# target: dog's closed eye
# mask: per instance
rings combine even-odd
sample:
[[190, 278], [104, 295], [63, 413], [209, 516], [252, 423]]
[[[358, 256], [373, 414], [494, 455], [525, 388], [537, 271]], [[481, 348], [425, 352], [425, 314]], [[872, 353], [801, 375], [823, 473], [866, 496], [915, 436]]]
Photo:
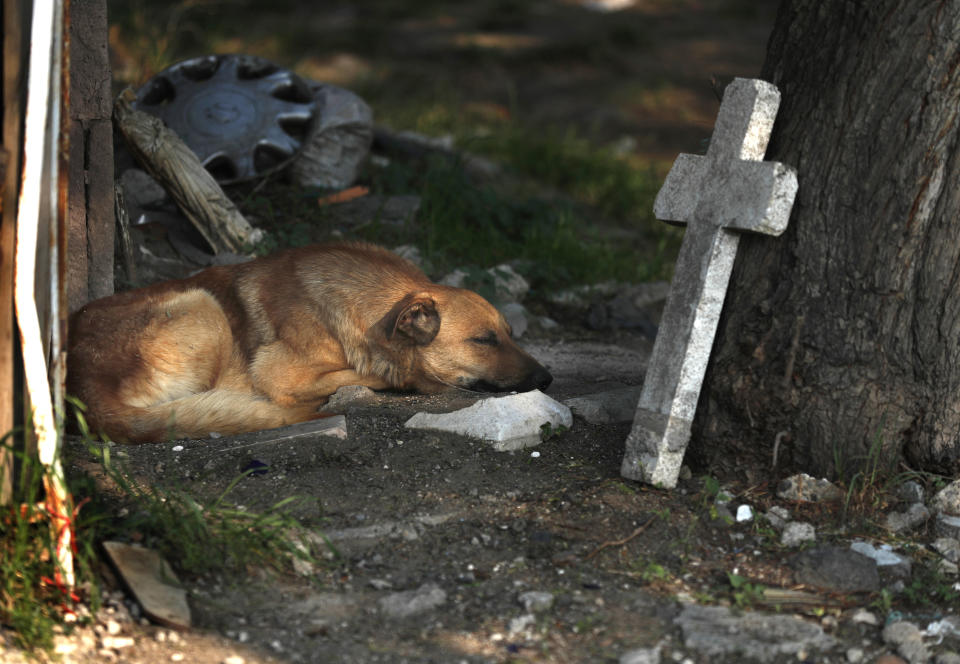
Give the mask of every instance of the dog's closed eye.
[[470, 338], [469, 341], [475, 344], [494, 347], [498, 346], [500, 342], [495, 332], [489, 331], [480, 336]]

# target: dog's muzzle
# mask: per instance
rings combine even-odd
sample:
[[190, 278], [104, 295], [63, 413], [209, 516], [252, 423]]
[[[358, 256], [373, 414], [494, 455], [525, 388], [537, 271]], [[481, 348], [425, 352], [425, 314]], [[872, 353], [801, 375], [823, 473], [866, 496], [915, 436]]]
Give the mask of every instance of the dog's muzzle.
[[509, 391], [524, 392], [536, 389], [544, 390], [553, 382], [553, 376], [544, 368], [539, 366], [522, 380], [516, 383], [496, 383], [482, 379], [474, 381], [466, 387], [472, 391], [489, 392], [505, 392]]

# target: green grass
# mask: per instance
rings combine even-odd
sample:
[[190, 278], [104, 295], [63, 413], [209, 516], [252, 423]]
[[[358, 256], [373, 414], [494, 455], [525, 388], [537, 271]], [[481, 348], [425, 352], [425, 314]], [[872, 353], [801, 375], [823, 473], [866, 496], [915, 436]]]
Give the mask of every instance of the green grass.
[[[415, 244], [421, 251], [431, 277], [438, 278], [456, 268], [477, 271], [508, 261], [516, 262], [518, 269], [531, 283], [534, 296], [569, 286], [612, 279], [635, 282], [668, 277], [680, 235], [663, 223], [653, 227], [659, 234], [639, 232], [632, 235], [618, 234], [595, 222], [596, 213], [587, 206], [570, 199], [549, 199], [497, 182], [478, 183], [458, 164], [443, 157], [433, 157], [413, 162], [394, 160], [385, 168], [370, 168], [362, 180], [377, 194], [417, 194], [421, 200], [417, 216], [403, 225], [389, 225], [376, 219], [355, 233], [356, 237], [388, 246]], [[279, 182], [249, 195], [238, 194], [241, 210], [268, 231], [268, 239], [257, 248], [259, 254], [329, 239], [332, 226], [327, 211], [316, 204], [316, 192], [306, 192]], [[596, 193], [601, 185], [594, 181], [594, 185], [583, 184], [583, 191]], [[618, 171], [610, 168], [614, 181]]]
[[292, 557], [314, 562], [308, 545], [297, 536], [305, 527], [287, 513], [297, 498], [289, 497], [258, 513], [231, 506], [229, 494], [246, 475], [240, 475], [212, 500], [196, 500], [187, 491], [140, 487], [111, 459], [109, 445], [88, 444], [118, 491], [108, 499], [89, 477], [70, 478], [69, 491], [77, 500], [73, 519], [76, 585], [72, 591], [59, 582], [54, 537], [43, 503], [43, 468], [35, 459], [19, 451], [20, 444], [11, 446], [9, 435], [1, 442], [16, 455], [18, 473], [14, 504], [23, 508], [0, 507], [0, 623], [12, 628], [16, 645], [28, 651], [50, 650], [58, 625], [67, 630], [75, 623], [66, 620], [80, 600], [89, 604], [95, 614], [100, 595], [94, 565], [98, 544], [106, 539], [135, 540], [160, 552], [178, 571], [197, 575], [256, 566], [282, 570], [289, 568]]
[[119, 536], [135, 533], [144, 544], [158, 551], [178, 570], [195, 576], [227, 570], [242, 570], [250, 565], [281, 570], [287, 566], [291, 557], [312, 560], [305, 545], [295, 535], [303, 526], [286, 511], [299, 499], [293, 496], [279, 501], [263, 512], [253, 512], [230, 505], [228, 498], [239, 482], [248, 476], [250, 471], [238, 476], [213, 500], [199, 501], [185, 491], [139, 486], [120, 470], [110, 456], [107, 445], [92, 450], [101, 458], [104, 468], [130, 502], [129, 515], [124, 521]]
[[289, 497], [278, 502], [262, 513], [251, 512], [231, 505], [226, 498], [253, 470], [240, 474], [213, 500], [199, 501], [183, 490], [166, 490], [155, 486], [143, 487], [129, 477], [112, 457], [110, 443], [94, 444], [83, 414], [84, 408], [78, 401], [70, 399], [76, 410], [76, 421], [90, 452], [100, 461], [106, 474], [118, 488], [121, 496], [129, 503], [128, 514], [116, 532], [102, 530], [96, 534], [99, 541], [117, 535], [124, 537], [135, 533], [138, 540], [158, 551], [177, 569], [192, 574], [203, 574], [228, 569], [239, 570], [251, 564], [279, 569], [285, 566], [291, 557], [312, 560], [307, 546], [294, 535], [302, 529], [302, 525], [285, 511], [299, 498]]
[[91, 522], [87, 515], [74, 523], [74, 564], [78, 590], [71, 591], [62, 582], [61, 571], [55, 555], [56, 545], [50, 519], [44, 507], [43, 468], [36, 460], [20, 452], [13, 436], [7, 435], [1, 443], [15, 456], [18, 470], [13, 506], [4, 506], [0, 515], [0, 623], [11, 626], [16, 645], [27, 650], [48, 649], [53, 645], [54, 628], [70, 615], [77, 600], [85, 598], [96, 608], [99, 597], [90, 564], [95, 558], [93, 540], [85, 535]]

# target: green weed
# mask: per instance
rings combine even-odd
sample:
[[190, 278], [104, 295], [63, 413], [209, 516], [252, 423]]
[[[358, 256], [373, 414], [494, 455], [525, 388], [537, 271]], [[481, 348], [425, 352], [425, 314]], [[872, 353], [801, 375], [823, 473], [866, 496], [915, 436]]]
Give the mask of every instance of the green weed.
[[401, 228], [372, 223], [360, 233], [367, 239], [384, 244], [411, 242], [420, 247], [425, 258], [439, 274], [457, 267], [473, 266], [483, 268], [509, 261], [519, 262], [533, 289], [555, 289], [571, 285], [612, 279], [641, 281], [662, 275], [666, 261], [660, 258], [667, 251], [664, 245], [647, 251], [649, 262], [637, 258], [642, 252], [639, 238], [629, 241], [607, 238], [568, 202], [548, 200], [532, 196], [519, 197], [492, 184], [474, 183], [463, 169], [443, 158], [433, 158], [415, 169], [403, 164], [393, 165], [382, 173], [374, 173], [373, 188], [381, 193], [417, 193], [422, 199], [416, 221]]
[[90, 449], [100, 459], [105, 471], [133, 504], [122, 526], [124, 533], [138, 533], [145, 545], [157, 550], [178, 569], [193, 574], [203, 574], [225, 570], [239, 570], [251, 565], [280, 569], [293, 557], [314, 561], [306, 544], [294, 535], [303, 528], [287, 511], [298, 498], [289, 496], [260, 513], [232, 506], [227, 499], [238, 483], [252, 473], [253, 469], [239, 475], [213, 500], [200, 502], [182, 490], [166, 490], [155, 487], [141, 487], [127, 477], [111, 458], [109, 445]]
[[956, 606], [960, 600], [960, 591], [955, 586], [955, 582], [948, 578], [935, 564], [928, 564], [921, 567], [912, 577], [903, 592], [904, 599], [913, 606]]
[[[882, 420], [880, 427], [864, 457], [847, 458], [835, 449], [835, 471], [841, 485], [847, 485], [840, 518], [846, 521], [851, 511], [866, 512], [873, 512], [881, 508], [884, 497], [896, 477], [897, 454], [888, 454], [880, 432], [884, 429]], [[849, 466], [857, 468], [851, 477], [845, 481], [845, 472]]]
[[74, 528], [74, 571], [78, 588], [83, 588], [95, 611], [99, 598], [90, 565], [94, 557], [92, 540], [85, 536], [90, 520], [63, 524], [46, 510], [44, 494], [44, 467], [34, 458], [20, 451], [19, 444], [14, 444], [14, 435], [8, 434], [0, 443], [15, 458], [18, 471], [13, 505], [5, 506], [0, 514], [0, 623], [11, 626], [16, 645], [28, 651], [52, 648], [54, 630], [69, 615], [74, 618], [73, 609], [80, 596], [65, 585], [57, 557], [54, 526]]
[[651, 561], [642, 567], [639, 573], [644, 582], [648, 583], [652, 583], [656, 581], [665, 581], [670, 580], [673, 576], [671, 572], [661, 565]]
[[755, 604], [764, 598], [765, 589], [764, 585], [751, 583], [747, 578], [737, 574], [728, 572], [727, 576], [732, 590], [732, 594], [735, 605], [741, 608], [746, 608]]
[[540, 426], [540, 439], [545, 442], [551, 438], [559, 436], [569, 430], [567, 426], [561, 425], [553, 426], [549, 421]]
[[255, 470], [250, 470], [234, 478], [224, 490], [211, 501], [200, 502], [182, 490], [166, 490], [155, 487], [142, 487], [128, 477], [112, 458], [110, 443], [94, 444], [84, 417], [82, 404], [72, 400], [79, 428], [91, 452], [101, 463], [105, 472], [132, 506], [121, 526], [121, 535], [135, 533], [149, 546], [155, 549], [177, 568], [190, 573], [199, 574], [254, 565], [279, 568], [293, 557], [312, 561], [307, 544], [294, 535], [304, 529], [286, 510], [299, 498], [289, 497], [278, 502], [260, 514], [229, 505], [227, 499], [238, 483]]

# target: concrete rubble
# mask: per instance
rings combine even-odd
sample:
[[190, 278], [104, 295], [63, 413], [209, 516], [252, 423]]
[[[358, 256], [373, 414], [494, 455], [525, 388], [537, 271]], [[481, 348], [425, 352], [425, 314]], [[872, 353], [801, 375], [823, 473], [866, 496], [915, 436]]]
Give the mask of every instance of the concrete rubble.
[[561, 427], [570, 428], [573, 424], [573, 418], [569, 408], [547, 396], [538, 390], [504, 397], [493, 397], [481, 400], [472, 406], [450, 413], [437, 414], [421, 412], [410, 418], [405, 424], [406, 428], [421, 429], [430, 429], [457, 433], [492, 442], [493, 448], [499, 451], [515, 450], [540, 444], [542, 436], [549, 436], [550, 432]]

